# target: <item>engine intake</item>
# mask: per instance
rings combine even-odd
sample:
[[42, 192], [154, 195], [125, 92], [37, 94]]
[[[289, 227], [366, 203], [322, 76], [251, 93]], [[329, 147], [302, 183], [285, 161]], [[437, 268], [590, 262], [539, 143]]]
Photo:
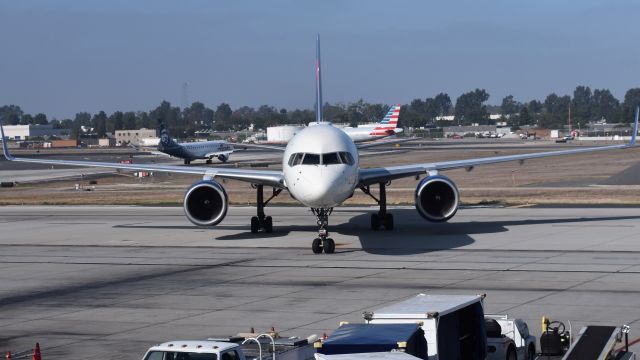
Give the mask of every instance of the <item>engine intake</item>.
[[415, 196], [415, 206], [420, 215], [430, 222], [445, 222], [454, 216], [457, 211], [459, 204], [459, 193], [457, 187], [449, 178], [442, 176], [430, 176], [425, 178], [417, 185]]
[[223, 187], [218, 183], [212, 180], [205, 180], [192, 185], [186, 192], [183, 205], [187, 218], [194, 224], [198, 226], [214, 226], [221, 222], [225, 217], [228, 209], [228, 197]]

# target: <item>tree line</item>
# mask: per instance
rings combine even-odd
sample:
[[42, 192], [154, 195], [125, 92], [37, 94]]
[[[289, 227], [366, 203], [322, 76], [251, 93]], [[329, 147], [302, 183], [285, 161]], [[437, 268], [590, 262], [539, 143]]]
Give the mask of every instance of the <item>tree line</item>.
[[[501, 120], [516, 128], [527, 125], [545, 128], [560, 128], [567, 125], [570, 111], [573, 126], [578, 127], [603, 119], [610, 123], [631, 123], [636, 105], [640, 103], [640, 88], [629, 89], [621, 102], [606, 89], [591, 90], [588, 86], [577, 86], [572, 96], [551, 93], [543, 100], [518, 101], [511, 95], [504, 97], [499, 105], [488, 105], [489, 93], [483, 89], [476, 89], [460, 95], [454, 104], [448, 94], [441, 93], [423, 100], [419, 98], [401, 106], [399, 125], [416, 128], [442, 126], [480, 124], [492, 124], [489, 114], [502, 114]], [[199, 130], [236, 131], [248, 129], [251, 125], [255, 129], [264, 129], [270, 126], [293, 124], [305, 124], [315, 121], [315, 111], [307, 109], [286, 110], [263, 104], [257, 108], [243, 106], [234, 110], [225, 102], [213, 109], [200, 102], [195, 102], [183, 109], [163, 100], [158, 107], [149, 111], [118, 111], [108, 114], [103, 111], [93, 114], [85, 112], [77, 113], [73, 119], [49, 119], [42, 112], [34, 115], [26, 113], [17, 105], [7, 105], [0, 107], [0, 115], [8, 125], [51, 124], [56, 128], [67, 129], [72, 139], [88, 131], [100, 137], [118, 130], [128, 130], [142, 128], [157, 128], [162, 121], [175, 136], [193, 137]], [[323, 109], [326, 122], [347, 123], [353, 126], [363, 123], [379, 121], [389, 109], [389, 105], [367, 103], [361, 99], [355, 102], [331, 104], [325, 103]], [[444, 116], [454, 116], [454, 121], [444, 120]]]

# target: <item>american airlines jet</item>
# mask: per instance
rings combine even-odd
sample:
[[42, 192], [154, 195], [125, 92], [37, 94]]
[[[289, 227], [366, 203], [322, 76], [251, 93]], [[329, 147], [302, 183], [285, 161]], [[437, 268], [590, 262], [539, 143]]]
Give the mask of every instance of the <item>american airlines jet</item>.
[[401, 105], [397, 104], [391, 107], [382, 121], [372, 126], [360, 126], [355, 128], [351, 127], [341, 128], [354, 142], [370, 141], [394, 135], [397, 133], [397, 126]]
[[[265, 205], [284, 190], [303, 205], [310, 208], [317, 219], [318, 234], [312, 242], [311, 248], [314, 253], [334, 253], [336, 244], [329, 235], [328, 224], [332, 211], [359, 190], [370, 196], [379, 206], [379, 210], [371, 215], [371, 230], [378, 230], [382, 227], [389, 231], [394, 229], [393, 215], [387, 211], [386, 188], [392, 180], [409, 177], [422, 177], [415, 190], [415, 206], [418, 213], [426, 220], [432, 222], [443, 222], [452, 218], [459, 208], [459, 193], [454, 181], [441, 174], [447, 170], [464, 168], [470, 171], [476, 166], [546, 157], [625, 149], [635, 145], [640, 107], [636, 110], [634, 128], [630, 142], [625, 144], [555, 151], [448, 161], [385, 166], [370, 168], [360, 168], [358, 148], [352, 139], [343, 131], [327, 123], [322, 123], [305, 128], [292, 138], [285, 148], [281, 170], [170, 166], [137, 164], [122, 164], [98, 162], [24, 158], [12, 157], [4, 140], [3, 149], [5, 157], [12, 161], [92, 167], [103, 167], [128, 170], [157, 171], [198, 175], [203, 179], [195, 183], [186, 191], [183, 204], [186, 217], [197, 226], [210, 227], [219, 224], [225, 217], [229, 206], [227, 193], [218, 180], [232, 179], [249, 183], [256, 192], [257, 213], [251, 220], [251, 232], [272, 232], [272, 218], [265, 215]], [[319, 36], [317, 42], [316, 81], [316, 120], [322, 121], [322, 102]], [[369, 191], [372, 186], [379, 186], [379, 194], [377, 198]], [[265, 187], [272, 187], [271, 196], [265, 200]]]

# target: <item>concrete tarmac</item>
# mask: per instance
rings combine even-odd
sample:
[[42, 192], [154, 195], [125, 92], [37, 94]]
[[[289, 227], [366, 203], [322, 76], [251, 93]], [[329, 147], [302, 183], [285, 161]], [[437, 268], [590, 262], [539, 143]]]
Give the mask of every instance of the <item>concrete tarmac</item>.
[[274, 326], [283, 334], [304, 336], [331, 332], [342, 321], [360, 322], [362, 313], [422, 292], [437, 294], [487, 294], [485, 312], [504, 313], [525, 319], [533, 333], [539, 337], [541, 315], [571, 323], [574, 335], [584, 324], [631, 325], [631, 340], [640, 334], [640, 209], [628, 207], [608, 208], [462, 208], [449, 224], [428, 224], [410, 207], [392, 208], [396, 225], [394, 232], [369, 231], [369, 216], [376, 208], [338, 208], [330, 218], [330, 230], [337, 244], [336, 255], [312, 255], [309, 244], [315, 235], [315, 219], [307, 209], [296, 207], [266, 208], [274, 220], [274, 234], [251, 235], [248, 223], [255, 210], [249, 207], [233, 207], [218, 228], [196, 229], [186, 219], [181, 208], [117, 207], [0, 207], [0, 351], [20, 351], [40, 341], [45, 359], [84, 357], [92, 358], [139, 359], [152, 344], [171, 339], [199, 339], [234, 334], [254, 327], [258, 332]]

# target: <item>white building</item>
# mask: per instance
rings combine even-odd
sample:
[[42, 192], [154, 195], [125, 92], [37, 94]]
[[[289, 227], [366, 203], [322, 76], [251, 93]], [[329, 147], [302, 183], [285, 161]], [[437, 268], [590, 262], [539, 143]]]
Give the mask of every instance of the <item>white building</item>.
[[34, 138], [44, 137], [59, 136], [61, 135], [61, 130], [57, 129], [53, 129], [52, 125], [6, 125], [3, 127], [5, 135], [8, 139], [17, 140], [28, 140]]
[[152, 129], [140, 128], [142, 129], [126, 130], [116, 130], [115, 133], [116, 140], [116, 144], [120, 146], [121, 145], [131, 144], [136, 145], [141, 145], [142, 139], [149, 138], [156, 138], [156, 130]]

